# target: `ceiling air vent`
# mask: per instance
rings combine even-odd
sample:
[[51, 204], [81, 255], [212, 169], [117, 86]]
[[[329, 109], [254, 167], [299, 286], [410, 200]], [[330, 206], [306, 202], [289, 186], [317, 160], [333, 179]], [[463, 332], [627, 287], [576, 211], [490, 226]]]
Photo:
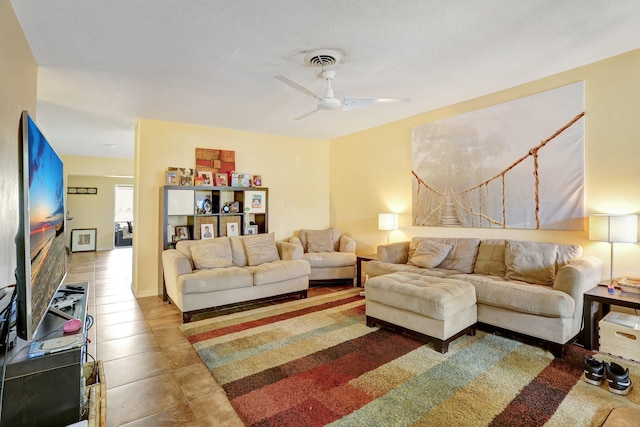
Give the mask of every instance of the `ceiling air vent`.
[[310, 66], [319, 68], [323, 68], [337, 64], [341, 58], [341, 54], [334, 50], [325, 49], [321, 50], [315, 51], [308, 53], [305, 57], [305, 63]]

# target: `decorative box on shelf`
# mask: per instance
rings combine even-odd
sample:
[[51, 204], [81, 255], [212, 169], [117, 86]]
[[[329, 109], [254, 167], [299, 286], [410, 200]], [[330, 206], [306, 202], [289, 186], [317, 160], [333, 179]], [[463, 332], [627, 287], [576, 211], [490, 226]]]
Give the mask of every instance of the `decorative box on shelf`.
[[616, 312], [610, 312], [599, 322], [600, 346], [599, 351], [607, 353], [636, 361], [640, 361], [640, 316]]

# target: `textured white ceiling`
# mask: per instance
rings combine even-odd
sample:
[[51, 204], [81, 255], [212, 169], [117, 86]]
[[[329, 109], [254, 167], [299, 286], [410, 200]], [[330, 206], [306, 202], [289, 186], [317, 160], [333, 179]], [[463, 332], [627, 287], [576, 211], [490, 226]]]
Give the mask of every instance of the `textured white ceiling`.
[[[267, 0], [91, 0], [10, 0], [39, 66], [37, 120], [58, 151], [64, 154], [133, 158], [134, 126], [139, 117], [310, 138], [330, 139], [500, 90], [625, 52], [640, 47], [640, 0], [526, 0], [358, 0]], [[316, 101], [272, 78], [281, 73], [322, 95], [324, 84], [317, 70], [304, 64], [303, 57], [310, 51], [325, 48], [337, 49], [344, 57], [334, 68], [338, 73], [333, 85], [337, 97], [412, 97], [412, 102], [352, 111], [320, 111], [298, 122], [292, 119], [315, 108]]]

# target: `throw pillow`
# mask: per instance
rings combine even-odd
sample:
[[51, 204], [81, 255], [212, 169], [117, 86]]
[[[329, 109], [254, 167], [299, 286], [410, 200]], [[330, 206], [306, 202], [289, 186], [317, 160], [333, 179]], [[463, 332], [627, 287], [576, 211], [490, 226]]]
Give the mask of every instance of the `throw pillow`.
[[307, 253], [330, 252], [335, 252], [333, 241], [333, 233], [331, 229], [326, 229], [324, 230], [309, 230], [306, 232], [307, 246]]
[[247, 236], [243, 238], [246, 253], [249, 266], [256, 266], [265, 263], [280, 260], [276, 245], [274, 233], [269, 233], [267, 234], [260, 234], [252, 236]]
[[208, 269], [229, 267], [232, 266], [231, 248], [228, 239], [224, 238], [225, 239], [214, 239], [213, 241], [205, 243], [192, 245], [190, 248], [191, 256], [196, 269]]
[[552, 285], [555, 278], [555, 265], [557, 253], [557, 244], [548, 243], [514, 241], [507, 241], [505, 251], [506, 279], [518, 280], [530, 283], [544, 285]]
[[479, 274], [493, 275], [495, 276], [504, 277], [506, 273], [505, 262], [505, 252], [506, 244], [505, 240], [499, 239], [483, 239], [480, 245], [476, 262], [474, 269], [474, 273]]
[[439, 265], [447, 256], [453, 247], [452, 245], [444, 244], [429, 240], [423, 240], [418, 246], [409, 261], [409, 264], [424, 268], [433, 268]]

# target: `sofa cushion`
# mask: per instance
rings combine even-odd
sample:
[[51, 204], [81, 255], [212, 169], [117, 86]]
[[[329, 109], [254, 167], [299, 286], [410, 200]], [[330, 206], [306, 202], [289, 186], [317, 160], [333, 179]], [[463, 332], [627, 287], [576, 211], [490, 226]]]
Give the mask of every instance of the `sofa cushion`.
[[178, 291], [183, 294], [187, 294], [204, 293], [253, 286], [253, 279], [251, 272], [239, 267], [231, 266], [233, 267], [199, 270], [190, 274], [185, 274], [178, 277]]
[[253, 282], [254, 286], [266, 285], [268, 284], [275, 283], [310, 275], [310, 268], [309, 263], [303, 260], [279, 260], [262, 264], [256, 266], [244, 267], [253, 274]]
[[557, 245], [552, 243], [548, 243], [521, 241], [507, 241], [505, 252], [506, 278], [510, 280], [518, 280], [530, 283], [545, 285], [552, 285], [555, 278], [555, 266], [557, 254]]
[[431, 240], [422, 240], [417, 247], [412, 256], [409, 260], [408, 264], [426, 268], [433, 268], [438, 266], [446, 257], [454, 246], [436, 242]]
[[563, 244], [559, 244], [558, 249], [556, 263], [556, 270], [558, 270], [562, 267], [581, 257], [583, 252], [582, 247], [578, 245]]
[[228, 239], [213, 239], [205, 241], [208, 243], [192, 245], [189, 247], [194, 265], [196, 269], [205, 269], [229, 267], [233, 265], [232, 260], [231, 247]]
[[519, 312], [554, 318], [573, 318], [575, 310], [575, 301], [569, 294], [545, 286], [516, 281], [508, 281], [504, 279], [473, 274], [458, 274], [449, 277], [469, 282], [474, 285], [476, 289], [477, 303]]
[[409, 260], [422, 240], [431, 240], [443, 244], [447, 244], [453, 247], [447, 256], [439, 266], [441, 268], [472, 274], [476, 260], [480, 243], [480, 239], [470, 238], [443, 238], [421, 237], [414, 237], [411, 241], [409, 249]]
[[302, 259], [306, 260], [312, 268], [330, 268], [335, 267], [356, 266], [356, 255], [352, 253], [334, 252], [326, 252], [324, 253], [307, 253], [303, 254]]
[[234, 265], [239, 267], [243, 267], [248, 265], [246, 252], [245, 247], [243, 241], [243, 237], [237, 236], [229, 237], [231, 249], [232, 249], [232, 260]]
[[[300, 229], [298, 237], [306, 253], [308, 250], [308, 242], [307, 233], [315, 231], [326, 231], [324, 230], [318, 230]], [[333, 250], [338, 252], [339, 248], [341, 233], [339, 229], [329, 228], [331, 235], [331, 239], [333, 243]]]
[[480, 274], [491, 275], [502, 277], [506, 275], [505, 258], [506, 241], [503, 239], [483, 239], [480, 244], [477, 258], [474, 269], [474, 273]]
[[439, 268], [426, 269], [421, 267], [415, 266], [408, 264], [400, 264], [377, 261], [368, 261], [365, 266], [365, 270], [366, 274], [372, 277], [378, 276], [391, 273], [402, 272], [408, 272], [420, 274], [426, 276], [443, 278], [460, 273], [458, 271]]
[[307, 252], [311, 253], [328, 252], [334, 252], [333, 233], [331, 229], [327, 229], [323, 230], [307, 230], [306, 234], [307, 242]]
[[244, 236], [243, 241], [247, 257], [248, 265], [250, 266], [254, 266], [270, 262], [280, 260], [277, 250], [274, 233], [267, 233], [265, 234], [260, 234], [252, 236]]

